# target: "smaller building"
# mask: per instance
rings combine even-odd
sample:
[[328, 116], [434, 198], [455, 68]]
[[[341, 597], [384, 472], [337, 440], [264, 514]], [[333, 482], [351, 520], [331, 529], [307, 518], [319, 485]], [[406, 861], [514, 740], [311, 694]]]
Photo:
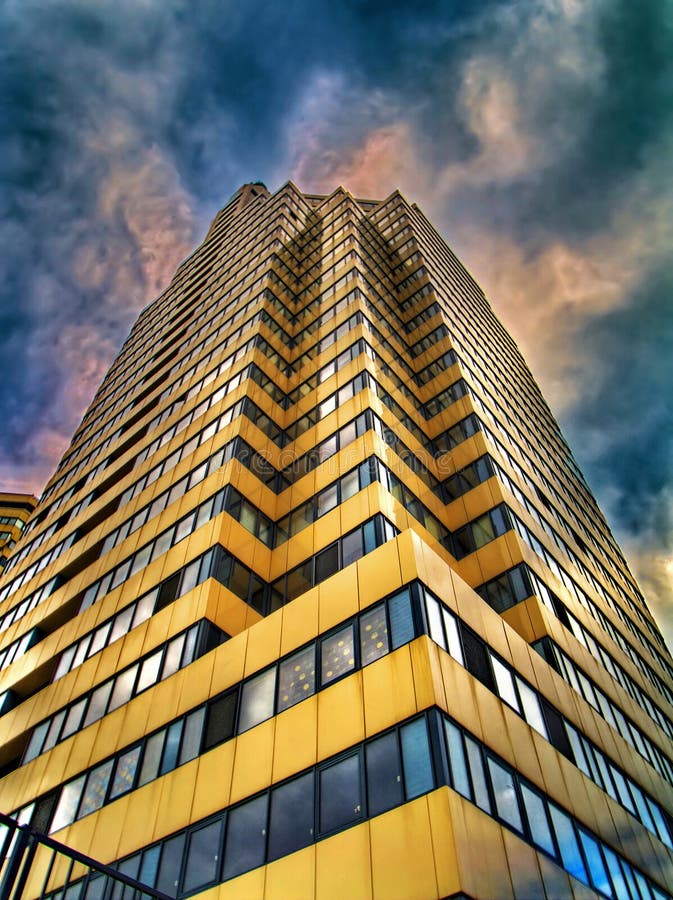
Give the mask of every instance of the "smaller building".
[[2, 571], [11, 552], [38, 502], [36, 497], [29, 494], [0, 492], [0, 571]]

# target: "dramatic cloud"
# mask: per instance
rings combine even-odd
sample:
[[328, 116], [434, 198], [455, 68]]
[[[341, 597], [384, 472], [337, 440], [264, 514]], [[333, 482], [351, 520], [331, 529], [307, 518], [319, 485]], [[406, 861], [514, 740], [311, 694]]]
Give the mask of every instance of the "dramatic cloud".
[[381, 197], [397, 187], [422, 206], [481, 282], [532, 365], [612, 523], [629, 548], [635, 569], [664, 617], [670, 615], [673, 549], [670, 385], [673, 381], [673, 268], [669, 259], [673, 233], [673, 22], [666, 0], [526, 0], [518, 2], [447, 3], [300, 2], [292, 4], [119, 0], [114, 4], [25, 0], [0, 5], [0, 106], [5, 122], [0, 139], [0, 286], [0, 351], [4, 381], [0, 435], [0, 484], [39, 492], [138, 311], [167, 283], [177, 264], [203, 235], [213, 214], [242, 181], [263, 179], [273, 190], [291, 176], [303, 190], [329, 192], [341, 183], [358, 196]]

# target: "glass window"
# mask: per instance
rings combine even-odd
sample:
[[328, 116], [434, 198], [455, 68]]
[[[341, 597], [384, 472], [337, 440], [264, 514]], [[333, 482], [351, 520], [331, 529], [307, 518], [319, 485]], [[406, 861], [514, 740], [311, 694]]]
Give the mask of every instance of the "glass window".
[[267, 807], [268, 795], [264, 794], [231, 810], [228, 816], [223, 877], [227, 879], [262, 865], [265, 861]]
[[[286, 595], [288, 600], [294, 599], [302, 594], [313, 586], [312, 577], [312, 565], [310, 561], [288, 572], [287, 577]], [[279, 579], [281, 585], [282, 585], [283, 578]], [[280, 585], [278, 590], [283, 590]]]
[[115, 618], [112, 627], [112, 631], [110, 635], [109, 642], [111, 643], [126, 633], [130, 630], [132, 617], [134, 612], [133, 607], [128, 607], [127, 609], [122, 611]]
[[392, 597], [387, 601], [391, 628], [391, 644], [393, 650], [412, 640], [415, 634], [409, 591], [408, 587]]
[[219, 819], [193, 831], [189, 834], [182, 892], [189, 892], [194, 891], [214, 882], [218, 874], [221, 846], [221, 835], [223, 820]]
[[400, 730], [406, 793], [406, 799], [409, 800], [432, 789], [434, 780], [428, 737], [426, 720], [422, 718], [403, 726]]
[[340, 482], [341, 492], [341, 502], [343, 502], [356, 494], [359, 490], [359, 482], [358, 471], [357, 469], [342, 477]]
[[385, 604], [380, 603], [361, 615], [359, 621], [361, 666], [365, 666], [389, 652], [388, 634], [386, 617]]
[[523, 709], [523, 714], [526, 721], [546, 739], [548, 740], [548, 734], [537, 695], [527, 684], [517, 677], [516, 679], [519, 695]]
[[154, 779], [158, 776], [159, 767], [165, 736], [165, 729], [151, 736], [146, 742], [140, 775], [138, 781], [138, 787]]
[[591, 883], [596, 889], [609, 896], [612, 894], [612, 887], [605, 866], [599, 845], [590, 835], [580, 828], [578, 829], [581, 843], [584, 851], [585, 858], [587, 862], [591, 879]]
[[323, 686], [331, 682], [354, 669], [355, 662], [354, 657], [354, 644], [353, 625], [348, 625], [332, 635], [322, 640], [320, 645], [321, 665], [321, 682]]
[[457, 623], [455, 617], [443, 606], [442, 611], [444, 625], [448, 643], [448, 649], [451, 656], [462, 665], [464, 665], [463, 653]]
[[446, 719], [444, 723], [451, 774], [451, 782], [454, 789], [469, 800], [472, 796], [460, 730]]
[[161, 672], [161, 679], [163, 680], [179, 670], [185, 641], [185, 633], [177, 636], [167, 644]]
[[89, 698], [85, 697], [70, 708], [67, 713], [61, 734], [60, 741], [64, 739], [75, 732], [80, 726]]
[[269, 718], [273, 715], [276, 678], [276, 668], [272, 667], [254, 678], [244, 683], [241, 695], [241, 707], [239, 716], [238, 731], [242, 732]]
[[498, 762], [488, 755], [488, 766], [491, 778], [497, 814], [506, 822], [518, 831], [522, 831], [522, 826], [516, 789], [513, 772]]
[[88, 709], [83, 724], [85, 726], [99, 719], [105, 714], [109, 697], [112, 691], [113, 685], [113, 681], [109, 680], [97, 688], [90, 697]]
[[207, 721], [204, 742], [204, 752], [232, 737], [234, 733], [235, 719], [237, 707], [237, 700], [238, 692], [235, 690], [209, 702], [207, 712]]
[[132, 694], [138, 668], [138, 663], [120, 674], [114, 680], [114, 685], [110, 699], [108, 710], [111, 711], [117, 708], [131, 699]]
[[317, 499], [316, 514], [318, 518], [336, 507], [338, 503], [337, 489], [338, 485], [335, 483], [318, 494]]
[[50, 831], [52, 833], [66, 826], [74, 821], [83, 787], [86, 776], [83, 775], [78, 778], [68, 783], [63, 786], [57, 807], [51, 824]]
[[560, 851], [563, 867], [574, 876], [587, 884], [588, 879], [577, 841], [576, 835], [570, 818], [551, 802], [549, 806], [553, 825]]
[[467, 751], [467, 756], [470, 774], [474, 791], [474, 802], [482, 809], [490, 814], [491, 812], [491, 805], [483, 765], [480, 749], [476, 742], [465, 734], [465, 743]]
[[163, 650], [159, 650], [143, 661], [134, 694], [138, 694], [157, 682], [163, 654]]
[[98, 809], [104, 804], [108, 785], [112, 771], [113, 764], [114, 760], [109, 760], [92, 770], [89, 774], [80, 806], [78, 817], [82, 817]]
[[179, 766], [198, 756], [200, 747], [206, 708], [204, 705], [190, 714], [186, 717], [184, 725], [184, 732], [179, 760]]
[[343, 537], [341, 542], [342, 554], [342, 567], [349, 565], [362, 557], [364, 552], [362, 535], [359, 529]]
[[87, 656], [91, 656], [103, 649], [106, 646], [112, 623], [108, 621], [108, 623], [95, 630], [89, 649]]
[[490, 654], [491, 662], [494, 672], [498, 696], [518, 712], [520, 711], [512, 674], [497, 658]]
[[392, 732], [366, 744], [365, 749], [365, 760], [366, 764], [368, 813], [371, 817], [404, 803], [401, 762], [398, 744], [397, 734]]
[[310, 844], [313, 840], [314, 826], [314, 776], [312, 771], [271, 791], [271, 801], [269, 829], [268, 859], [272, 860], [295, 851]]
[[360, 764], [358, 755], [352, 755], [319, 771], [319, 828], [321, 833], [329, 832], [352, 823], [362, 817], [362, 809], [360, 783]]
[[521, 783], [521, 789], [523, 801], [533, 842], [552, 856], [557, 856], [548, 820], [545, 803], [541, 797], [524, 783]]
[[177, 758], [184, 721], [183, 719], [179, 719], [171, 724], [167, 730], [165, 745], [159, 774], [163, 774], [174, 769], [177, 764]]
[[318, 584], [336, 572], [339, 567], [338, 542], [334, 544], [317, 554], [315, 560], [315, 583]]
[[436, 599], [426, 592], [425, 595], [429, 632], [432, 639], [443, 649], [447, 649], [442, 622], [440, 606]]
[[288, 658], [279, 665], [278, 706], [279, 712], [312, 695], [315, 691], [315, 645], [311, 645]]
[[156, 889], [170, 896], [177, 896], [177, 891], [186, 835], [182, 833], [164, 842], [161, 854]]
[[141, 749], [140, 744], [120, 756], [117, 761], [115, 772], [110, 793], [110, 798], [112, 799], [125, 793], [132, 789]]

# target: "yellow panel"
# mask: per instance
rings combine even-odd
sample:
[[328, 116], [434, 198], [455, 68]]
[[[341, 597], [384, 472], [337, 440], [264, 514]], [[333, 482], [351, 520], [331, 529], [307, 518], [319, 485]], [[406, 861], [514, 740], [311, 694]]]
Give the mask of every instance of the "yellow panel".
[[276, 718], [272, 779], [274, 783], [313, 765], [317, 760], [318, 697], [314, 695], [279, 714]]
[[316, 849], [314, 844], [280, 859], [266, 865], [266, 882], [264, 894], [264, 900], [287, 900], [294, 897], [304, 900], [313, 900], [315, 883], [315, 863]]
[[282, 608], [282, 626], [280, 650], [280, 655], [283, 656], [315, 637], [318, 633], [319, 603], [319, 588], [313, 588]]
[[[149, 835], [153, 833], [162, 790], [161, 779], [149, 783], [133, 792], [133, 799], [134, 803], [129, 805], [118, 847], [118, 855], [122, 857], [145, 845]], [[142, 815], [137, 814], [141, 808]]]
[[502, 835], [509, 864], [510, 875], [516, 900], [528, 900], [532, 897], [544, 896], [544, 887], [537, 860], [538, 854], [528, 844], [506, 829], [502, 829]]
[[202, 755], [195, 761], [198, 766], [198, 770], [192, 803], [192, 821], [197, 821], [229, 805], [230, 801], [230, 794], [236, 741], [231, 740]]
[[361, 672], [364, 696], [365, 719], [367, 736], [370, 736], [412, 715], [417, 711], [410, 651], [409, 646], [403, 646], [390, 654], [365, 667]]
[[435, 873], [430, 820], [426, 797], [420, 798], [372, 819], [370, 823], [373, 893], [374, 900], [434, 900], [439, 896]]
[[264, 892], [266, 873], [266, 867], [263, 866], [228, 881], [199, 895], [200, 900], [264, 900]]
[[[186, 827], [192, 821], [191, 812], [192, 800], [194, 795], [198, 770], [197, 760], [193, 760], [189, 763], [179, 767], [158, 780], [162, 787], [157, 811], [156, 826], [150, 840], [156, 840], [178, 829]], [[217, 789], [213, 788], [216, 794]]]
[[438, 896], [442, 897], [449, 896], [459, 891], [461, 886], [458, 871], [459, 871], [453, 832], [453, 826], [449, 801], [449, 789], [444, 787], [427, 795], [428, 808], [430, 819], [435, 871], [438, 887]]
[[236, 743], [230, 802], [232, 804], [268, 786], [271, 781], [275, 722], [273, 718], [249, 730], [236, 739]]
[[440, 648], [424, 635], [410, 644], [411, 659], [414, 676], [414, 684], [417, 709], [424, 709], [436, 705], [446, 708], [446, 698], [439, 660]]
[[357, 672], [322, 691], [317, 695], [318, 701], [318, 758], [323, 759], [363, 740], [364, 736], [364, 725], [362, 687], [362, 672]]
[[502, 837], [502, 827], [485, 813], [453, 792], [450, 797], [451, 815], [454, 827], [457, 858], [459, 862], [462, 886], [467, 893], [475, 897], [496, 898], [500, 900], [514, 900], [510, 878], [508, 864]]
[[381, 597], [399, 588], [402, 584], [398, 553], [396, 543], [392, 541], [376, 549], [374, 553], [366, 555], [357, 562], [359, 589], [362, 596], [374, 596]]
[[264, 668], [270, 663], [278, 659], [280, 652], [280, 644], [282, 620], [282, 613], [279, 611], [262, 620], [249, 630], [244, 675], [246, 677]]
[[350, 828], [316, 844], [316, 900], [372, 900], [372, 878], [370, 854], [370, 833], [369, 822]]
[[245, 631], [233, 637], [223, 645], [213, 651], [214, 660], [211, 690], [211, 695], [217, 694], [241, 680], [243, 676], [249, 632]]
[[356, 614], [359, 610], [358, 573], [357, 566], [351, 565], [336, 573], [319, 586], [319, 603], [318, 607], [319, 625], [319, 633], [323, 634], [339, 623]]

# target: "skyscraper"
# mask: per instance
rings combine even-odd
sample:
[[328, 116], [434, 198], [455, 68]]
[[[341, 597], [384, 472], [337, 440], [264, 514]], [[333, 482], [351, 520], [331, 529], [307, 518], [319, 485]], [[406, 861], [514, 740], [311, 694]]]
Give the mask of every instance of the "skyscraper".
[[37, 498], [30, 494], [0, 492], [0, 572], [5, 566], [7, 559], [21, 534], [30, 515], [36, 506]]
[[[273, 195], [259, 183], [244, 185], [215, 218], [202, 245], [181, 265], [167, 290], [143, 311], [85, 415], [0, 581], [1, 809], [14, 818], [175, 898], [215, 888], [220, 898], [420, 900], [427, 898], [664, 898], [673, 883], [673, 662], [626, 563], [523, 359], [478, 286], [419, 209], [396, 192], [383, 202], [354, 198], [341, 188], [328, 197], [303, 194], [291, 182]], [[52, 896], [66, 876], [36, 861], [29, 879]], [[66, 900], [100, 897], [76, 872]]]

